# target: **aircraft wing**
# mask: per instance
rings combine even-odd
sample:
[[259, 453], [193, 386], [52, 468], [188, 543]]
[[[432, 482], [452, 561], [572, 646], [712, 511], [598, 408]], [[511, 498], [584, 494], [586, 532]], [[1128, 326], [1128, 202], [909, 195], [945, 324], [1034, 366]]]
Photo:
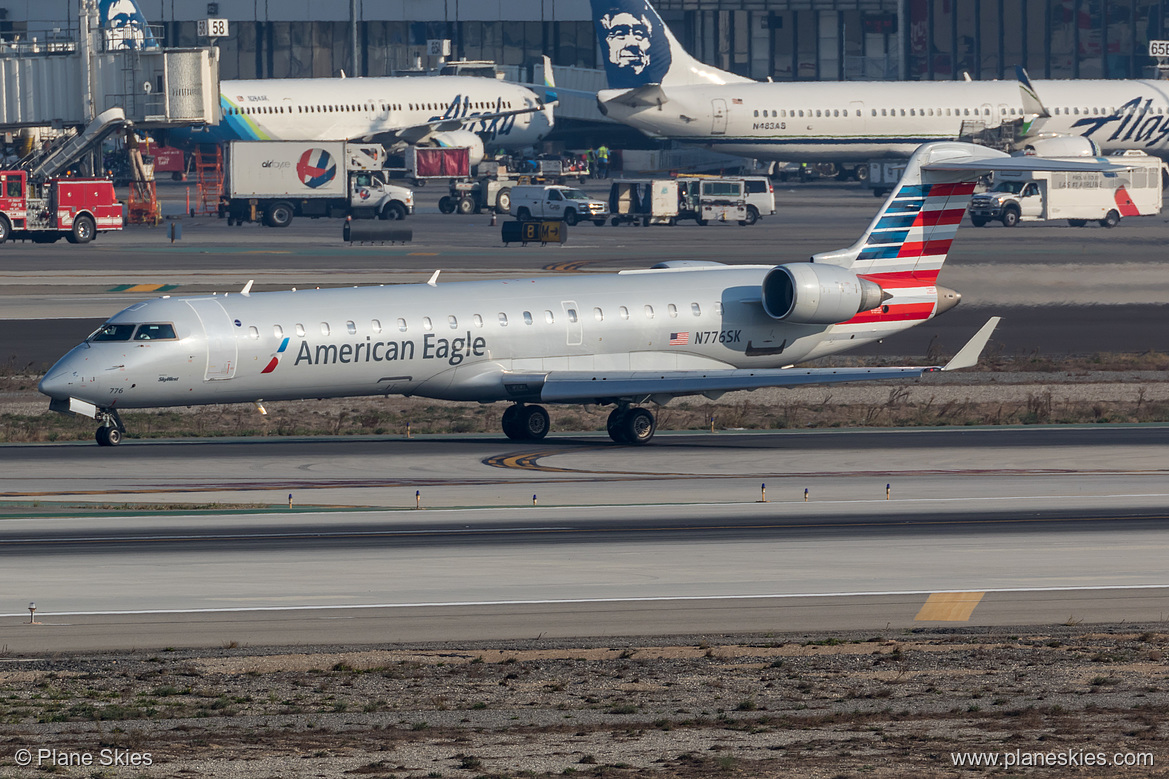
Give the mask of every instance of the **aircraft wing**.
[[659, 106], [665, 103], [668, 99], [660, 84], [655, 83], [624, 90], [602, 90], [597, 93], [597, 100], [602, 103], [618, 103], [634, 107], [650, 107]]
[[593, 372], [585, 371], [552, 371], [545, 374], [508, 375], [503, 381], [509, 390], [521, 394], [538, 394], [540, 400], [546, 402], [576, 402], [607, 401], [622, 398], [635, 400], [650, 399], [662, 403], [674, 397], [700, 394], [716, 397], [726, 392], [773, 387], [834, 384], [846, 382], [918, 377], [927, 373], [960, 369], [975, 365], [1000, 319], [993, 316], [964, 347], [945, 366], [919, 366], [864, 368], [811, 368], [751, 369]]

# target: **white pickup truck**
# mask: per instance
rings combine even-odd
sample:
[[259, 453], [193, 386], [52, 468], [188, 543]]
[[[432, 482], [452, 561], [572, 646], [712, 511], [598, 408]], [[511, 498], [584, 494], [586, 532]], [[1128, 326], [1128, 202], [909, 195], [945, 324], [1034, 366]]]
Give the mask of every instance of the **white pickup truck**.
[[510, 213], [520, 221], [537, 220], [561, 220], [570, 226], [582, 221], [591, 221], [598, 226], [604, 225], [609, 215], [609, 210], [606, 202], [590, 198], [580, 189], [559, 185], [527, 185], [512, 187], [510, 194]]

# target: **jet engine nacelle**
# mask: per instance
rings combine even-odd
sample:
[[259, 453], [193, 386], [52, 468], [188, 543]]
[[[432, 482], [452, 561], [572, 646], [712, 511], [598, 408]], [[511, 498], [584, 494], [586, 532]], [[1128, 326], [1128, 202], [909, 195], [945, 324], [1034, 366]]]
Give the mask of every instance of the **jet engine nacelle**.
[[877, 283], [860, 278], [850, 271], [839, 266], [813, 263], [790, 263], [777, 266], [766, 275], [762, 284], [762, 305], [767, 314], [775, 319], [798, 324], [834, 324], [849, 320], [858, 313], [881, 306], [886, 294]]
[[1061, 135], [1050, 135], [1028, 139], [1023, 148], [1027, 154], [1044, 157], [1096, 157], [1101, 156], [1101, 150], [1094, 140], [1081, 136]]
[[454, 130], [435, 134], [430, 137], [435, 145], [445, 147], [469, 147], [470, 166], [478, 165], [484, 159], [485, 153], [483, 140], [476, 134], [467, 130]]

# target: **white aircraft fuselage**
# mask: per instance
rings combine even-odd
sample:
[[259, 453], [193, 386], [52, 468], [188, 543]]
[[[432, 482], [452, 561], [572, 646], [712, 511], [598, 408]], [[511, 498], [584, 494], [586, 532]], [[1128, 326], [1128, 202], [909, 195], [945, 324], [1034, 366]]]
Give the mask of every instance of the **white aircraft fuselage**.
[[421, 128], [435, 128], [436, 133], [464, 130], [479, 136], [487, 148], [520, 148], [538, 143], [552, 128], [552, 108], [545, 105], [537, 94], [524, 86], [496, 79], [467, 76], [438, 76], [430, 77], [390, 77], [238, 80], [221, 82], [220, 124], [173, 133], [174, 137], [198, 143], [224, 142], [234, 140], [391, 140], [400, 136], [409, 143], [411, 132], [420, 137], [426, 135]]
[[[609, 117], [655, 136], [707, 147], [721, 152], [763, 159], [860, 161], [879, 157], [906, 158], [923, 142], [955, 139], [980, 123], [991, 128], [1025, 119], [1017, 81], [973, 82], [850, 82], [734, 83], [722, 85], [685, 85], [662, 87], [667, 99], [657, 105], [627, 105], [619, 97], [624, 90], [603, 90], [598, 97]], [[1169, 81], [1048, 80], [1032, 82], [1052, 116], [1035, 121], [1029, 129], [1042, 133], [1081, 136], [1096, 142], [1105, 153], [1136, 149], [1158, 156], [1169, 156]]]

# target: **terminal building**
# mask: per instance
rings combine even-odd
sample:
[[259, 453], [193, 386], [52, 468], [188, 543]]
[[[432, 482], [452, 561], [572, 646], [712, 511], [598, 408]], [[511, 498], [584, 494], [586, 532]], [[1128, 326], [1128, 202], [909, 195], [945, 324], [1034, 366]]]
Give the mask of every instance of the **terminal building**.
[[[654, 0], [655, 7], [682, 42], [699, 59], [758, 80], [932, 80], [1013, 78], [1015, 65], [1024, 65], [1034, 78], [1136, 78], [1153, 76], [1155, 62], [1147, 56], [1148, 40], [1168, 38], [1169, 0]], [[167, 47], [196, 47], [208, 43], [197, 36], [197, 22], [211, 17], [229, 20], [230, 34], [218, 40], [221, 78], [321, 77], [341, 74], [379, 76], [436, 66], [427, 43], [449, 39], [452, 59], [491, 60], [519, 71], [548, 53], [556, 66], [598, 68], [598, 48], [587, 2], [580, 0], [224, 0], [138, 0], [147, 21], [161, 28]], [[47, 42], [68, 35], [80, 0], [0, 0], [0, 39]]]

